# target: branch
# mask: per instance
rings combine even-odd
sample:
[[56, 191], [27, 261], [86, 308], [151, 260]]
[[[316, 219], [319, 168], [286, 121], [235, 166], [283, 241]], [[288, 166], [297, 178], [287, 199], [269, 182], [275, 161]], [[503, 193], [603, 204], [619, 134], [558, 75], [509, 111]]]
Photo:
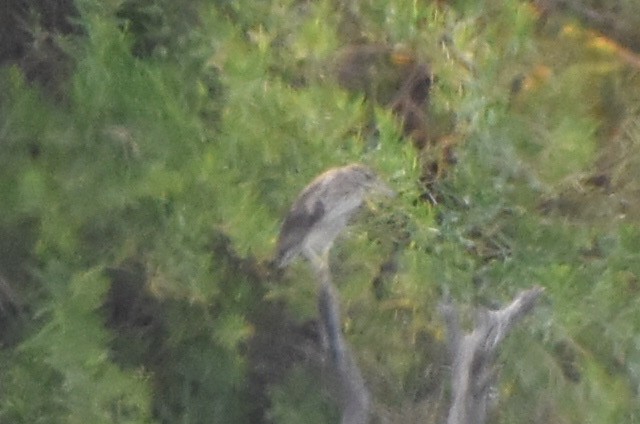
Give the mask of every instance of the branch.
[[339, 302], [333, 285], [330, 278], [328, 266], [315, 271], [320, 283], [318, 298], [318, 304], [320, 324], [323, 342], [328, 353], [339, 384], [339, 394], [338, 398], [342, 404], [342, 417], [341, 424], [365, 424], [369, 421], [370, 409], [370, 396], [361, 373], [349, 348], [341, 332], [341, 321], [339, 309]]
[[14, 311], [20, 311], [22, 308], [22, 303], [16, 293], [7, 279], [0, 273], [0, 313], [3, 314], [10, 313], [9, 311], [13, 308]]
[[460, 327], [456, 307], [447, 302], [439, 306], [444, 317], [449, 337], [450, 349], [453, 357], [452, 382], [452, 405], [450, 409], [447, 424], [485, 424], [489, 402], [490, 389], [495, 379], [495, 370], [494, 363], [498, 346], [517, 322], [534, 307], [535, 303], [544, 290], [542, 287], [537, 286], [522, 292], [507, 306], [500, 310], [490, 311], [484, 310], [479, 312], [473, 332], [463, 335]]

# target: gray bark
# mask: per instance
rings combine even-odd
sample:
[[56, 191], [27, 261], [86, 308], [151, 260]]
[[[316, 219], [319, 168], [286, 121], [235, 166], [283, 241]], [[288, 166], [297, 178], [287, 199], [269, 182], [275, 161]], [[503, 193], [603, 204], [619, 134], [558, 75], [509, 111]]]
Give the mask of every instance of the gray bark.
[[359, 368], [356, 363], [355, 359], [344, 338], [341, 329], [341, 322], [339, 301], [326, 266], [316, 270], [316, 274], [319, 281], [318, 305], [320, 326], [324, 344], [330, 365], [335, 374], [338, 385], [338, 399], [341, 403], [342, 411], [341, 424], [365, 424], [369, 422], [370, 411], [371, 407], [370, 396]]
[[440, 308], [445, 320], [448, 332], [448, 338], [450, 351], [453, 358], [452, 377], [452, 402], [446, 424], [485, 424], [489, 407], [491, 387], [495, 381], [496, 373], [494, 364], [497, 354], [497, 348], [518, 320], [531, 310], [544, 290], [541, 286], [534, 288], [520, 292], [508, 306], [498, 310], [485, 310], [479, 311], [473, 331], [464, 335], [459, 323], [458, 312], [455, 306], [450, 303], [441, 304]]

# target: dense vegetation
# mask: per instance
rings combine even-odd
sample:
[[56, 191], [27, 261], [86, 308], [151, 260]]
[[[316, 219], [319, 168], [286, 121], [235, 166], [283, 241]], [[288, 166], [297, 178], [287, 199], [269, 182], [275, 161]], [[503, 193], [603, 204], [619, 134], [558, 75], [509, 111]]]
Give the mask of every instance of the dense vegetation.
[[[470, 307], [499, 305], [536, 283], [546, 288], [544, 301], [504, 344], [493, 423], [640, 423], [640, 198], [640, 81], [638, 56], [580, 21], [590, 3], [560, 11], [520, 0], [431, 2], [366, 0], [361, 2], [311, 1], [60, 1], [30, 8], [18, 0], [8, 2], [3, 18], [0, 61], [0, 423], [337, 423], [336, 401], [319, 365], [314, 284], [306, 264], [300, 260], [280, 276], [269, 269], [280, 222], [300, 189], [323, 169], [356, 161], [371, 164], [400, 195], [362, 213], [332, 251], [333, 270], [342, 301], [344, 330], [375, 400], [374, 423], [441, 423], [448, 404], [447, 358], [438, 303], [445, 294]], [[393, 52], [398, 47], [414, 61], [429, 63], [435, 78], [425, 115], [431, 141], [421, 151], [414, 146], [393, 113], [366, 88], [346, 90], [335, 80], [338, 53], [355, 41]], [[633, 50], [634, 32], [621, 15], [614, 36]], [[632, 1], [619, 3], [632, 23], [638, 9]], [[372, 86], [386, 75], [374, 72]]]

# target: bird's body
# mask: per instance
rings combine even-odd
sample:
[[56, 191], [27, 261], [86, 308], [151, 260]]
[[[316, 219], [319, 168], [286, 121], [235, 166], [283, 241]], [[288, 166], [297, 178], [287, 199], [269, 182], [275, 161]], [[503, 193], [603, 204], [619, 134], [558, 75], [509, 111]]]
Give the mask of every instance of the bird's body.
[[316, 177], [310, 184], [305, 187], [292, 206], [282, 225], [278, 242], [276, 262], [277, 267], [285, 267], [300, 254], [316, 265], [320, 266], [325, 264], [327, 254], [335, 239], [346, 226], [350, 219], [362, 204], [369, 192], [376, 191], [389, 195], [394, 193], [376, 175], [370, 168], [360, 164], [353, 164], [342, 167], [333, 168]]

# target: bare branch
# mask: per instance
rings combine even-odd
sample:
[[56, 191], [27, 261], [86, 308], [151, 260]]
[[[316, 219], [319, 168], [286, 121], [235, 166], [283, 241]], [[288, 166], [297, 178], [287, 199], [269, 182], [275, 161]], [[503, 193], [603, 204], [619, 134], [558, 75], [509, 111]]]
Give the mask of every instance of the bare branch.
[[369, 421], [370, 409], [370, 396], [361, 373], [349, 348], [341, 332], [341, 321], [339, 309], [339, 302], [329, 274], [328, 267], [322, 267], [316, 270], [316, 274], [320, 282], [318, 298], [319, 318], [323, 341], [339, 384], [339, 394], [338, 398], [342, 404], [343, 414], [341, 424], [365, 424]]
[[18, 296], [7, 279], [0, 273], [0, 312], [5, 313], [8, 311], [8, 306], [12, 305], [19, 310], [21, 306], [21, 303]]
[[544, 290], [541, 286], [521, 292], [508, 306], [499, 310], [491, 311], [483, 310], [478, 313], [473, 331], [463, 335], [458, 320], [458, 315], [454, 306], [449, 303], [442, 304], [440, 308], [445, 320], [449, 334], [450, 348], [453, 355], [452, 384], [452, 395], [453, 399], [448, 418], [447, 424], [484, 424], [486, 420], [490, 390], [496, 375], [494, 363], [498, 345], [521, 318], [532, 309], [536, 301]]
[[453, 357], [458, 350], [462, 335], [458, 314], [455, 306], [447, 300], [439, 305], [439, 309], [444, 319], [447, 330], [449, 352]]

